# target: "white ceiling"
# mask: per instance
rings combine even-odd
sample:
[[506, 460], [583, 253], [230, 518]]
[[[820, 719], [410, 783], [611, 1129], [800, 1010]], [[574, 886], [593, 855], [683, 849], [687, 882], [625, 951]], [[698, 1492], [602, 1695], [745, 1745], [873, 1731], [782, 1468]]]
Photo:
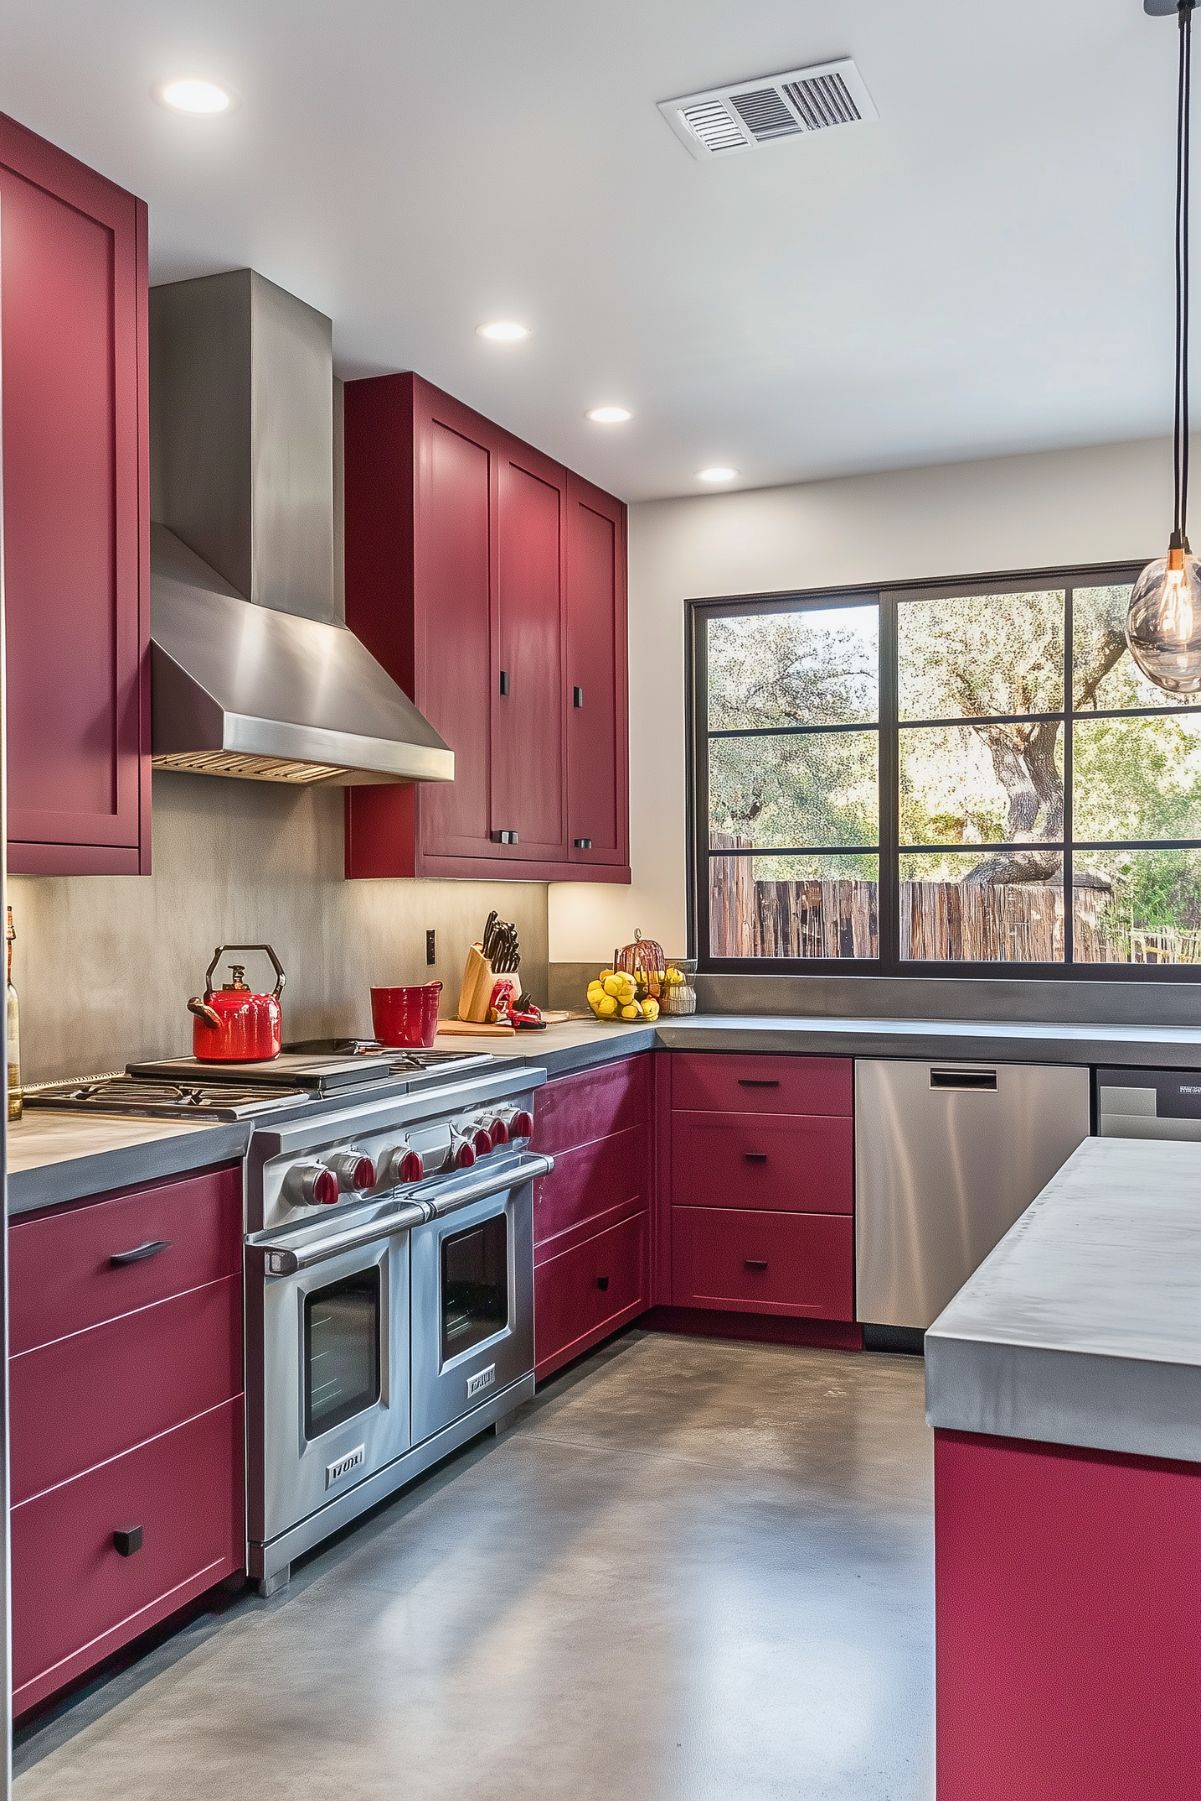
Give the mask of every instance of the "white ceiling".
[[[338, 371], [347, 376], [412, 367], [627, 499], [696, 492], [695, 470], [718, 461], [738, 468], [743, 486], [1159, 433], [1167, 428], [1171, 378], [1171, 188], [1175, 29], [1130, 0], [640, 0], [149, 0], [0, 0], [0, 107], [148, 199], [154, 281], [247, 264], [333, 315]], [[705, 165], [694, 162], [655, 109], [660, 99], [846, 54], [857, 58], [881, 121]], [[176, 74], [200, 74], [237, 89], [243, 104], [220, 121], [172, 116], [150, 98], [152, 84]], [[473, 327], [496, 316], [527, 320], [536, 335], [516, 349], [484, 344]], [[604, 400], [633, 408], [632, 424], [601, 429], [582, 416]]]

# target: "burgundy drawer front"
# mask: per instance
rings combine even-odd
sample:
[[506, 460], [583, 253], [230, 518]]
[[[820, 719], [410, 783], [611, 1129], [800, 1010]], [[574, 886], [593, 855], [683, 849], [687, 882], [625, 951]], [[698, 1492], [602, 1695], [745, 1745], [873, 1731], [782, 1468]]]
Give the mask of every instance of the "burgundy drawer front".
[[845, 1214], [853, 1213], [853, 1139], [851, 1119], [836, 1117], [676, 1112], [672, 1118], [672, 1198], [674, 1205]]
[[853, 1077], [851, 1059], [802, 1056], [767, 1056], [676, 1052], [672, 1057], [672, 1107], [683, 1109], [850, 1116], [852, 1112]]
[[557, 1155], [554, 1170], [535, 1184], [534, 1243], [539, 1247], [565, 1233], [592, 1223], [596, 1231], [611, 1222], [608, 1216], [646, 1206], [644, 1197], [653, 1173], [647, 1167], [647, 1134], [636, 1128]]
[[[21, 1352], [211, 1281], [240, 1272], [242, 1261], [242, 1193], [240, 1168], [229, 1168], [205, 1173], [124, 1196], [61, 1209], [33, 1220], [14, 1222], [9, 1231], [10, 1309], [10, 1352]], [[167, 1248], [142, 1260], [114, 1264], [112, 1259], [164, 1241]]]
[[648, 1122], [650, 1053], [641, 1053], [607, 1065], [559, 1078], [546, 1084], [536, 1095], [533, 1148], [554, 1155]]
[[535, 1271], [535, 1358], [539, 1374], [567, 1360], [647, 1309], [648, 1297], [646, 1217], [639, 1213], [539, 1266]]
[[672, 1213], [673, 1297], [674, 1305], [847, 1321], [853, 1319], [853, 1237], [850, 1217], [678, 1207]]
[[242, 1388], [241, 1280], [231, 1276], [10, 1359], [11, 1480], [14, 1504], [71, 1478], [239, 1394]]
[[[243, 1566], [242, 1404], [233, 1400], [147, 1444], [12, 1510], [13, 1667], [16, 1708], [26, 1707], [136, 1635], [150, 1622]], [[117, 1550], [113, 1534], [137, 1527], [143, 1531], [142, 1547], [127, 1557]]]

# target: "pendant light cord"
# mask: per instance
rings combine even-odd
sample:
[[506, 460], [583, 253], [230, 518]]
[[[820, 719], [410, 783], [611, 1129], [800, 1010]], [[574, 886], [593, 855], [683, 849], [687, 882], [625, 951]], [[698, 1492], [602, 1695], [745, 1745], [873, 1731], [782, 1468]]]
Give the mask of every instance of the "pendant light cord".
[[1189, 473], [1189, 299], [1190, 213], [1191, 34], [1192, 11], [1197, 0], [1181, 0], [1178, 11], [1180, 44], [1178, 87], [1175, 259], [1176, 295], [1176, 380], [1174, 426], [1174, 470], [1175, 510], [1173, 542], [1183, 545], [1187, 543], [1187, 516]]

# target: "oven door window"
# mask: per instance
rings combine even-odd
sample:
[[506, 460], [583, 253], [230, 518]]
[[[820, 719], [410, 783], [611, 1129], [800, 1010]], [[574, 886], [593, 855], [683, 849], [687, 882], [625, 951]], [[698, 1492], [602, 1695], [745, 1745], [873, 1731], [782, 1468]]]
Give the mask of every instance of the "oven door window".
[[305, 1436], [311, 1441], [363, 1411], [377, 1405], [381, 1397], [381, 1271], [377, 1265], [305, 1294], [303, 1305]]
[[504, 1329], [509, 1323], [508, 1245], [508, 1218], [503, 1211], [459, 1233], [445, 1235], [441, 1242], [442, 1360], [448, 1362]]

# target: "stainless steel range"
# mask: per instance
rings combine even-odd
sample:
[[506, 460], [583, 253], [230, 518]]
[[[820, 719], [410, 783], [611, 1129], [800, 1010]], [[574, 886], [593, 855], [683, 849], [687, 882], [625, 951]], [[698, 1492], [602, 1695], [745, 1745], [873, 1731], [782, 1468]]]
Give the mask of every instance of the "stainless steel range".
[[246, 1242], [249, 1571], [266, 1594], [288, 1581], [292, 1560], [478, 1433], [499, 1424], [533, 1393], [532, 1185], [553, 1163], [529, 1150], [534, 1092], [546, 1074], [484, 1057], [486, 1068], [457, 1080], [420, 1081], [406, 1093], [373, 1094], [369, 1085], [274, 1124], [255, 1124], [246, 1160]]

